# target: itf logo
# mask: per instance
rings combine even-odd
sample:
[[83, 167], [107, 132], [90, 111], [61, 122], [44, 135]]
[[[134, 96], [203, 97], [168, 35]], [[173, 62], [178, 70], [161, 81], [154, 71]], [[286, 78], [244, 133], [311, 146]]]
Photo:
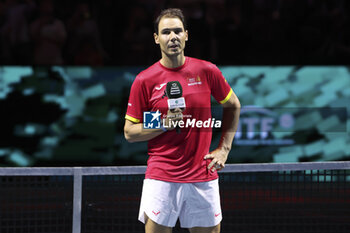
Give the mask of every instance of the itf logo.
[[148, 129], [157, 129], [161, 128], [161, 117], [160, 119], [161, 114], [158, 109], [156, 112], [144, 112], [143, 115], [143, 128]]

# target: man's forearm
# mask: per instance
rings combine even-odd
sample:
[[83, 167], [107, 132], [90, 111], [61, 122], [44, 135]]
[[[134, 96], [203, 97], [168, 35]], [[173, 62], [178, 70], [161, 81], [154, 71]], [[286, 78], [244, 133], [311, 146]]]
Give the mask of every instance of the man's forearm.
[[207, 167], [210, 171], [214, 172], [216, 170], [220, 170], [224, 168], [230, 151], [232, 146], [232, 142], [238, 126], [239, 117], [240, 113], [240, 104], [237, 98], [233, 98], [233, 101], [225, 106], [223, 110], [222, 129], [222, 133], [218, 147], [218, 148], [206, 155], [203, 159], [211, 159], [211, 161]]
[[238, 107], [224, 107], [223, 110], [222, 129], [222, 133], [219, 145], [219, 148], [226, 150], [228, 152], [231, 150], [232, 144], [233, 139], [238, 127], [239, 118], [240, 112], [240, 106], [236, 106]]
[[136, 142], [147, 141], [154, 138], [158, 136], [164, 132], [163, 129], [144, 129], [142, 123], [135, 124], [131, 123], [127, 124], [126, 123], [126, 127], [124, 129], [124, 134], [127, 141], [132, 142]]

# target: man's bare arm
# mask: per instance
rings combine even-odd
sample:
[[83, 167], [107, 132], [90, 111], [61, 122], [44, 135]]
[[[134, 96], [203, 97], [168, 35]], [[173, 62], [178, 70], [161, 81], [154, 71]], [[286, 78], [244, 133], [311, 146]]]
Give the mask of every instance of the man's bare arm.
[[233, 92], [231, 96], [226, 103], [222, 105], [223, 107], [222, 131], [222, 132], [219, 144], [217, 148], [204, 157], [206, 159], [212, 159], [211, 163], [208, 165], [208, 169], [213, 171], [217, 170], [221, 170], [225, 165], [227, 158], [232, 146], [233, 139], [238, 127], [239, 118], [241, 105], [236, 95]]

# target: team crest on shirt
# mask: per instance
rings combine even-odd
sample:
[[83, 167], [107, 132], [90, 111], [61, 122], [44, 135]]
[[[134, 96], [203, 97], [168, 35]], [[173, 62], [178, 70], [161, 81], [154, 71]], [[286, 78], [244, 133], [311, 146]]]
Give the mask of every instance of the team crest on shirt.
[[188, 77], [187, 80], [188, 86], [198, 85], [202, 84], [201, 79], [199, 75], [196, 76], [198, 77]]

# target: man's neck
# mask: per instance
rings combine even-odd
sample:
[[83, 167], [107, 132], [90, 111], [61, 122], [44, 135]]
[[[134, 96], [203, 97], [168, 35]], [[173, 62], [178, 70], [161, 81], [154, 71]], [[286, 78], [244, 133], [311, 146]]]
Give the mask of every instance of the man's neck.
[[185, 58], [184, 54], [180, 54], [177, 56], [170, 57], [166, 55], [163, 54], [161, 59], [160, 62], [162, 65], [168, 68], [176, 68], [182, 66], [185, 62]]

